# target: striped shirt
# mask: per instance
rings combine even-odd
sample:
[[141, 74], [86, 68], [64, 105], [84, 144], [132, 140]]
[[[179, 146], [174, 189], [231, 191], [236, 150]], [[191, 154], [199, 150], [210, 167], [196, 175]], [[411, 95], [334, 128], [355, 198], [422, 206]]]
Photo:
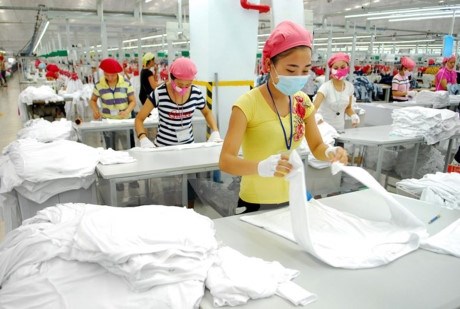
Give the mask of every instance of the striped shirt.
[[118, 81], [114, 89], [111, 89], [107, 83], [105, 78], [101, 78], [101, 79], [95, 86], [92, 94], [101, 99], [101, 110], [102, 118], [119, 119], [118, 113], [128, 108], [129, 104], [128, 96], [134, 95], [134, 89], [130, 83], [130, 82], [125, 80], [119, 73], [118, 76]]
[[[398, 73], [393, 77], [392, 84], [392, 90], [395, 91], [400, 91], [405, 92], [409, 91], [410, 87], [410, 81], [407, 77], [403, 76], [402, 76]], [[396, 99], [402, 101], [407, 101], [409, 97], [405, 97], [393, 96], [393, 99]]]
[[[195, 109], [203, 110], [206, 106], [206, 102], [200, 89], [192, 84], [190, 94], [184, 104], [180, 105], [174, 103], [169, 95], [165, 83], [157, 88], [151, 93], [149, 97], [151, 101], [158, 110], [159, 116], [159, 123], [157, 135], [154, 144], [157, 146], [168, 146], [182, 144], [188, 144], [194, 142], [192, 123], [192, 119]], [[178, 139], [177, 132], [185, 130], [187, 136], [181, 140]], [[155, 92], [157, 92], [158, 98], [158, 103], [155, 99]]]

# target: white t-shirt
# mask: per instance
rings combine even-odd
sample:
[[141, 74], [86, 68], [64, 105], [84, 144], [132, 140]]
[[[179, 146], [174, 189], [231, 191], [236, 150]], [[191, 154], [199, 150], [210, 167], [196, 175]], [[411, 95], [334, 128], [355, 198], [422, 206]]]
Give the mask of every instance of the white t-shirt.
[[345, 125], [345, 118], [344, 116], [346, 107], [348, 106], [350, 97], [354, 94], [354, 89], [353, 85], [349, 82], [344, 80], [345, 86], [343, 91], [336, 91], [333, 85], [332, 80], [329, 81], [322, 84], [318, 91], [318, 92], [323, 94], [324, 98], [317, 112], [322, 115], [324, 120], [331, 125], [337, 130], [343, 130]]

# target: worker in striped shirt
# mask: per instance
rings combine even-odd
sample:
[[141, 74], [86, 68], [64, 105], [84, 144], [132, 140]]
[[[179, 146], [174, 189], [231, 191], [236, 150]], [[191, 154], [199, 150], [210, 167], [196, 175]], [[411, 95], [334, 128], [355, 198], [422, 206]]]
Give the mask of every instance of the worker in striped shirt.
[[[100, 119], [123, 119], [132, 118], [132, 112], [136, 105], [133, 86], [119, 74], [124, 70], [118, 61], [112, 58], [106, 58], [101, 61], [99, 66], [104, 72], [104, 77], [95, 85], [90, 103], [93, 113], [93, 118], [97, 120]], [[122, 149], [130, 148], [131, 145], [126, 145], [127, 136], [127, 132], [119, 132], [107, 131], [103, 133], [106, 145], [106, 148], [111, 148], [117, 151], [117, 143], [119, 139], [122, 145]], [[100, 108], [97, 103], [98, 98], [101, 101]]]

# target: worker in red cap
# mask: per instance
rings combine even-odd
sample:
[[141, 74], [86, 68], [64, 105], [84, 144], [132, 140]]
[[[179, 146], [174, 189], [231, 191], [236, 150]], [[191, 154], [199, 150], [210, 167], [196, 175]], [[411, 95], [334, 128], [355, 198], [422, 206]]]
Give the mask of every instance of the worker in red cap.
[[443, 66], [438, 72], [435, 77], [435, 91], [446, 90], [444, 91], [448, 91], [451, 85], [457, 84], [457, 72], [455, 71], [456, 57], [457, 56], [453, 55], [449, 57], [444, 57], [442, 62]]
[[3, 87], [7, 87], [6, 72], [6, 61], [4, 56], [3, 53], [0, 53], [0, 80]]
[[[200, 110], [212, 132], [207, 142], [221, 142], [222, 140], [218, 131], [217, 124], [212, 112], [208, 107], [204, 97], [200, 89], [192, 83], [197, 73], [197, 69], [194, 63], [188, 58], [182, 57], [175, 60], [171, 65], [170, 70], [170, 80], [156, 88], [149, 96], [138, 114], [135, 121], [135, 129], [142, 148], [149, 148], [194, 143], [194, 137], [192, 123], [192, 118], [195, 110]], [[152, 143], [147, 136], [147, 133], [143, 124], [146, 119], [154, 108], [158, 108], [159, 120], [158, 131], [155, 139]], [[190, 184], [189, 187], [188, 207], [193, 209], [195, 196]]]
[[314, 103], [315, 107], [323, 117], [324, 121], [328, 123], [336, 129], [336, 130], [343, 131], [345, 127], [345, 114], [351, 117], [353, 127], [359, 126], [360, 118], [354, 111], [352, 107], [352, 99], [354, 92], [354, 88], [353, 84], [345, 79], [350, 71], [350, 57], [347, 53], [339, 52], [334, 54], [328, 59], [327, 64], [330, 69], [330, 79], [321, 85], [315, 98]]
[[410, 78], [414, 69], [416, 64], [414, 60], [406, 56], [400, 58], [400, 64], [398, 69], [398, 73], [393, 77], [392, 82], [392, 91], [393, 101], [400, 101], [404, 102], [410, 100], [408, 99], [416, 94], [412, 91], [410, 91]]
[[[289, 162], [289, 153], [298, 147], [305, 137], [314, 156], [319, 160], [347, 162], [347, 153], [342, 147], [330, 147], [323, 142], [314, 117], [314, 107], [309, 98], [304, 92], [300, 91], [308, 81], [311, 64], [313, 36], [304, 27], [291, 21], [283, 21], [277, 25], [266, 41], [263, 49], [262, 68], [269, 75], [266, 83], [254, 88], [236, 100], [232, 109], [228, 129], [221, 152], [219, 165], [221, 170], [230, 174], [242, 176], [236, 213], [250, 212], [265, 208], [287, 205], [289, 198], [289, 185], [284, 177], [291, 172], [292, 166]], [[239, 154], [242, 147], [242, 158]]]
[[[132, 112], [136, 105], [133, 88], [129, 81], [125, 80], [121, 74], [123, 70], [118, 61], [112, 58], [105, 58], [100, 63], [99, 67], [104, 73], [104, 75], [95, 86], [90, 101], [90, 105], [92, 109], [94, 119], [123, 119], [132, 118]], [[121, 139], [122, 145], [126, 139], [126, 132], [115, 132], [103, 132], [107, 148], [111, 148], [117, 151], [117, 139]], [[99, 108], [97, 102], [100, 99], [101, 104]], [[128, 145], [123, 145], [124, 149], [128, 148]]]

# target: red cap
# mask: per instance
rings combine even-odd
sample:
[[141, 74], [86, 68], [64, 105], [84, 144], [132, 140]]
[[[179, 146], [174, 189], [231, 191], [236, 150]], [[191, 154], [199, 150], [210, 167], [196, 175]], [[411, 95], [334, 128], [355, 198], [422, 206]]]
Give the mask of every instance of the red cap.
[[123, 71], [123, 69], [119, 62], [116, 60], [112, 58], [106, 58], [102, 60], [99, 66], [105, 73], [112, 74], [119, 73]]
[[60, 71], [59, 67], [55, 64], [49, 64], [46, 66], [46, 70], [49, 71], [54, 72], [58, 72]]
[[401, 61], [401, 65], [409, 70], [413, 70], [416, 64], [415, 61], [408, 57], [402, 57], [400, 61]]

